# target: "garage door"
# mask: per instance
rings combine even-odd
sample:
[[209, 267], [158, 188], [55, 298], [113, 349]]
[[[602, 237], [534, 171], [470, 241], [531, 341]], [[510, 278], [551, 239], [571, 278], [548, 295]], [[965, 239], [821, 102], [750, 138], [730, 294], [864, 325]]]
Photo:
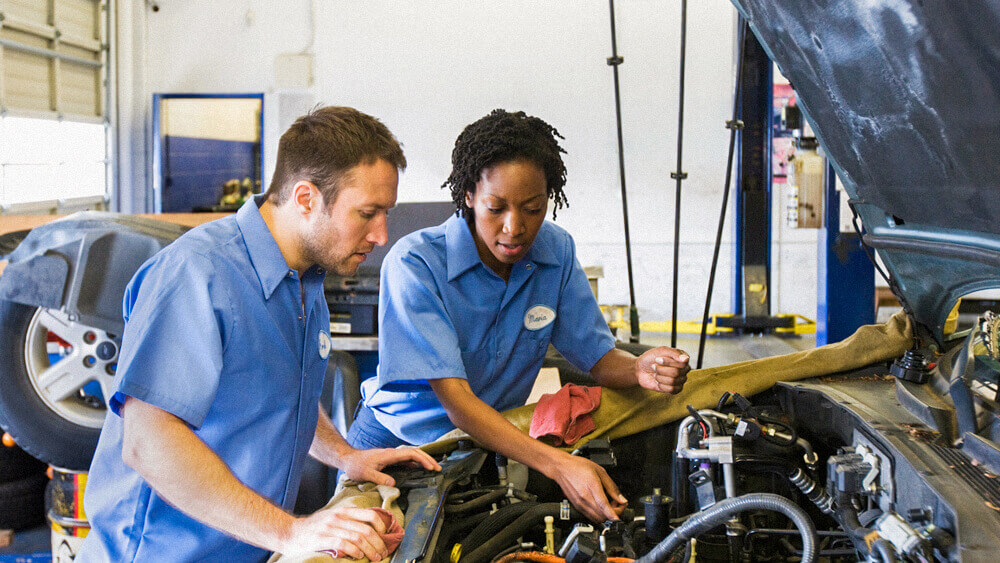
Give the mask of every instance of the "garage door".
[[4, 0], [0, 5], [0, 110], [5, 114], [32, 116], [51, 116], [74, 121], [104, 122], [105, 112], [107, 2], [98, 0]]

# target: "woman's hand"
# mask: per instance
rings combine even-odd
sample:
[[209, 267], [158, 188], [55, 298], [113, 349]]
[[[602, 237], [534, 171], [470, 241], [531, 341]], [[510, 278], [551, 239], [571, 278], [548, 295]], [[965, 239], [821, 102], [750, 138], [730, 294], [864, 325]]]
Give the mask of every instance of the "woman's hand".
[[651, 349], [639, 356], [635, 366], [635, 376], [639, 385], [644, 388], [670, 394], [677, 394], [683, 389], [690, 367], [688, 363], [689, 357], [684, 351], [664, 346]]
[[563, 453], [558, 462], [543, 472], [559, 484], [566, 497], [578, 510], [595, 523], [599, 523], [609, 520], [617, 520], [628, 503], [604, 468], [588, 459]]

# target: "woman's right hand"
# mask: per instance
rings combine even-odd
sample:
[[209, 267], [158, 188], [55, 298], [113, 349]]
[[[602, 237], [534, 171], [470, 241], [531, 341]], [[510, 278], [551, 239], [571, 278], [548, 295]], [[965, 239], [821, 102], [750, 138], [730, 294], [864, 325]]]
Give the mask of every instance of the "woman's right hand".
[[620, 514], [625, 508], [627, 501], [608, 474], [605, 469], [588, 459], [574, 456], [561, 451], [560, 459], [548, 470], [540, 469], [550, 478], [557, 482], [568, 500], [582, 513], [593, 522], [600, 523], [609, 520], [618, 520]]

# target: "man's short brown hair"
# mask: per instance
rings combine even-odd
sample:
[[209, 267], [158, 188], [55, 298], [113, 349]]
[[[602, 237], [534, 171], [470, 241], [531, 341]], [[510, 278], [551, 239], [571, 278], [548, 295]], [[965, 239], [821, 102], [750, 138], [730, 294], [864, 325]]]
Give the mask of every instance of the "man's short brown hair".
[[371, 164], [382, 158], [402, 172], [407, 165], [400, 143], [384, 124], [375, 118], [352, 108], [330, 106], [317, 108], [298, 118], [282, 136], [279, 142], [275, 171], [266, 198], [276, 205], [282, 205], [290, 195], [295, 184], [300, 181], [309, 181], [319, 188], [327, 205], [334, 201], [345, 173], [359, 164]]

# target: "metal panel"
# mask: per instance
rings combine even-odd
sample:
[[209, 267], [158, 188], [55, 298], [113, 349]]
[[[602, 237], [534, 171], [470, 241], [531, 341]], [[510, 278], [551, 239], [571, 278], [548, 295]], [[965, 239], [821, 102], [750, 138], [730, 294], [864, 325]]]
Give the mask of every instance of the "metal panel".
[[36, 0], [5, 0], [3, 7], [3, 11], [5, 16], [40, 25], [51, 25], [49, 9], [49, 2]]
[[63, 37], [76, 37], [100, 41], [99, 15], [101, 11], [101, 4], [92, 0], [56, 0], [55, 5], [55, 18]]
[[817, 244], [817, 312], [816, 345], [820, 346], [842, 341], [863, 325], [875, 323], [874, 268], [861, 245], [859, 236], [853, 232], [840, 232], [839, 218], [841, 200], [836, 188], [836, 175], [829, 165], [826, 177], [826, 210], [825, 227], [821, 229]]
[[[4, 87], [4, 97], [0, 102], [0, 109], [14, 108], [35, 111], [50, 111], [52, 104], [52, 90], [50, 81], [51, 67], [51, 59], [23, 50], [4, 45], [2, 65]], [[11, 37], [19, 43], [29, 44], [28, 41], [39, 41], [30, 37], [22, 37], [22, 32], [8, 32], [0, 37]]]
[[106, 28], [106, 3], [94, 0], [6, 0], [0, 7], [0, 113], [44, 112], [60, 118], [89, 120], [104, 117], [106, 89], [104, 81], [106, 60], [105, 38]]

